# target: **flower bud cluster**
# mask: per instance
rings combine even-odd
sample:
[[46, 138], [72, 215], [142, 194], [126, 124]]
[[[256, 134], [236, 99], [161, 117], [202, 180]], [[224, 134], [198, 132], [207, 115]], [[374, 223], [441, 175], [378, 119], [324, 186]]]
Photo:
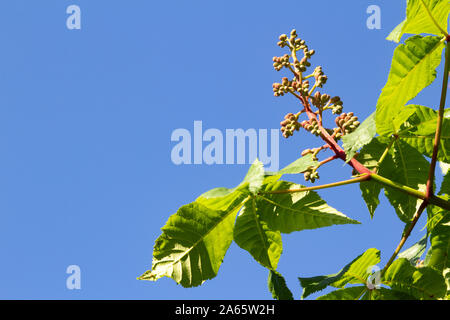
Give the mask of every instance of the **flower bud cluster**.
[[313, 75], [316, 81], [317, 86], [321, 88], [322, 88], [325, 83], [327, 82], [328, 78], [324, 73], [321, 66], [317, 66], [319, 67], [316, 67], [313, 73]]
[[353, 112], [348, 112], [350, 113], [343, 113], [335, 119], [335, 122], [337, 126], [342, 129], [341, 130], [342, 134], [347, 134], [351, 133], [356, 130], [356, 129], [360, 124], [356, 115], [355, 117]]
[[[282, 48], [287, 47], [293, 52], [297, 52], [298, 51], [303, 50], [304, 56], [301, 60], [294, 59], [294, 66], [297, 71], [301, 72], [305, 72], [307, 68], [311, 66], [311, 64], [308, 60], [311, 56], [315, 54], [315, 50], [309, 50], [305, 40], [299, 38], [295, 29], [291, 31], [289, 38], [286, 34], [279, 35], [279, 42], [276, 44]], [[277, 66], [273, 65], [277, 70], [281, 69], [282, 63], [274, 60], [274, 62], [278, 62]]]
[[330, 103], [332, 103], [333, 104], [332, 111], [333, 114], [338, 114], [338, 115], [342, 113], [343, 109], [343, 102], [342, 102], [340, 97], [338, 96], [334, 96], [336, 97], [331, 98]]
[[318, 121], [314, 118], [309, 119], [311, 120], [306, 120], [302, 122], [301, 121], [301, 126], [306, 130], [317, 136], [319, 136], [321, 133], [320, 127]]
[[308, 170], [304, 172], [304, 177], [305, 181], [309, 181], [313, 183], [318, 179], [320, 178], [318, 173], [315, 169], [311, 168], [308, 169]]
[[322, 109], [330, 100], [331, 99], [330, 95], [326, 94], [321, 94], [318, 90], [313, 97], [311, 99], [312, 104], [318, 108], [318, 109]]
[[283, 121], [280, 123], [281, 127], [281, 131], [284, 137], [287, 138], [293, 135], [294, 131], [299, 131], [299, 130], [301, 126], [299, 122], [298, 121], [298, 115], [294, 115], [293, 113], [290, 113], [285, 116]]
[[297, 81], [293, 80], [289, 80], [287, 77], [282, 78], [282, 83], [274, 83], [273, 86], [274, 97], [283, 96], [287, 93], [290, 92], [298, 92], [307, 95], [310, 87], [309, 83], [310, 82], [306, 80], [301, 83]]
[[282, 78], [282, 83], [274, 83], [273, 86], [274, 96], [278, 97], [279, 96], [283, 96], [284, 94], [295, 90], [293, 86], [293, 81], [290, 81], [287, 77], [283, 77], [285, 78]]
[[288, 67], [290, 66], [290, 62], [289, 60], [290, 58], [288, 54], [283, 55], [285, 56], [279, 57], [273, 57], [273, 66], [275, 69], [275, 70], [279, 71], [284, 67]]

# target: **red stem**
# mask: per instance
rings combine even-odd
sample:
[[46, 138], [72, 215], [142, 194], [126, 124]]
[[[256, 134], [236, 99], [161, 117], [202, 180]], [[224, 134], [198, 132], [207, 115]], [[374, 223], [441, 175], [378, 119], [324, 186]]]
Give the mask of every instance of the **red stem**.
[[[321, 138], [329, 145], [330, 149], [332, 149], [336, 156], [346, 162], [347, 158], [345, 152], [330, 135], [324, 127], [320, 125], [321, 134]], [[354, 158], [349, 161], [349, 165], [353, 167], [358, 173], [363, 174], [371, 174], [372, 172], [362, 164]], [[313, 117], [317, 122], [317, 117], [315, 113], [311, 109], [308, 100], [301, 96], [302, 102], [305, 108], [305, 111], [311, 121]]]

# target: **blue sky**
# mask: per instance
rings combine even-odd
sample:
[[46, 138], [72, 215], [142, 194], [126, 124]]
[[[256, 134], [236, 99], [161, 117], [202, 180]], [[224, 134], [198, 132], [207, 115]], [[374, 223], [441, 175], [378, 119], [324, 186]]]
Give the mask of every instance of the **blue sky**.
[[[266, 283], [267, 271], [253, 260], [249, 254], [233, 243], [216, 278], [197, 288], [185, 289], [166, 277], [155, 283], [139, 281], [135, 278], [150, 267], [153, 243], [171, 213], [213, 187], [237, 185], [246, 173], [249, 165], [174, 165], [169, 157], [174, 143], [170, 141], [172, 131], [178, 128], [193, 130], [194, 120], [202, 120], [204, 128], [276, 129], [287, 112], [295, 111], [296, 103], [293, 98], [274, 99], [271, 85], [282, 77], [272, 67], [272, 56], [286, 53], [276, 46], [278, 35], [294, 29], [317, 52], [312, 61], [313, 65], [322, 65], [329, 78], [326, 92], [342, 97], [346, 111], [354, 111], [362, 120], [373, 111], [379, 94], [386, 80], [395, 44], [384, 40], [388, 33], [405, 17], [405, 1], [332, 1], [218, 1], [164, 1], [8, 0], [0, 3], [0, 89], [0, 299], [271, 299]], [[283, 235], [284, 251], [278, 267], [297, 299], [302, 292], [296, 277], [334, 273], [368, 248], [375, 247], [382, 251], [382, 264], [386, 262], [400, 239], [403, 226], [384, 197], [372, 221], [361, 198], [358, 185], [319, 192], [332, 206], [364, 224], [338, 226]], [[287, 140], [280, 138], [280, 167], [295, 160], [306, 147], [321, 146], [318, 140], [304, 134]], [[321, 184], [348, 178], [352, 172], [341, 163], [334, 163], [321, 170]], [[66, 267], [73, 264], [81, 266], [82, 290], [67, 290], [66, 285]], [[81, 6], [82, 30], [68, 30], [66, 8], [73, 4]], [[366, 28], [367, 7], [374, 4], [381, 7], [381, 31]], [[416, 101], [432, 107], [439, 102], [439, 83], [434, 83]], [[421, 238], [422, 220], [407, 245]], [[302, 177], [293, 176], [291, 181], [302, 182]]]

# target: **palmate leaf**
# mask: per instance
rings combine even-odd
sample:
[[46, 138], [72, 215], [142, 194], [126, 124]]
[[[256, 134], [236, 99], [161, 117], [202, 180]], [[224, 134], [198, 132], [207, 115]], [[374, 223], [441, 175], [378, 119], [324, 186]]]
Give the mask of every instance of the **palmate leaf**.
[[[403, 34], [407, 33], [412, 34], [417, 34], [426, 33], [440, 35], [441, 33], [438, 27], [434, 24], [427, 11], [427, 8], [438, 24], [442, 29], [447, 30], [447, 22], [450, 11], [450, 2], [447, 0], [422, 0], [411, 0], [407, 0], [407, 6], [406, 19], [391, 32], [387, 38], [389, 40], [399, 42]], [[424, 8], [424, 3], [428, 7]]]
[[441, 61], [441, 57], [444, 44], [439, 37], [431, 36], [424, 37], [420, 36], [414, 36], [406, 40], [405, 45], [399, 45], [395, 50], [388, 79], [386, 84], [382, 91], [377, 103], [376, 112], [376, 124], [378, 135], [389, 135], [394, 131], [393, 124], [393, 120], [407, 102], [412, 99], [423, 89], [432, 83], [436, 77], [436, 69], [439, 65]]
[[347, 156], [347, 162], [351, 160], [359, 149], [365, 145], [371, 142], [376, 133], [375, 112], [374, 112], [365, 120], [361, 124], [355, 131], [349, 134], [344, 135], [342, 139], [343, 141], [343, 146]]
[[407, 259], [399, 258], [388, 268], [382, 278], [382, 283], [392, 288], [393, 290], [401, 292], [414, 297], [417, 299], [431, 300], [441, 298], [446, 294], [446, 286], [445, 281], [441, 273], [430, 267], [423, 267], [417, 268], [411, 265], [411, 264]]
[[[342, 270], [335, 274], [307, 278], [303, 277], [299, 277], [300, 284], [303, 288], [302, 300], [311, 294], [324, 289], [328, 286], [331, 286], [339, 288], [343, 288], [348, 284], [359, 284], [357, 283], [365, 284], [370, 274], [368, 269], [380, 262], [380, 251], [376, 249], [371, 248], [356, 258], [351, 262], [345, 266]], [[345, 290], [344, 294], [346, 294]]]
[[216, 276], [225, 254], [233, 239], [233, 228], [236, 215], [246, 199], [260, 188], [264, 179], [264, 172], [262, 163], [256, 160], [240, 185], [233, 189], [220, 188], [214, 189], [202, 195], [194, 202], [180, 208], [177, 213], [171, 216], [166, 224], [162, 229], [162, 234], [155, 242], [153, 254], [152, 268], [137, 279], [155, 281], [164, 276], [170, 277], [178, 283], [185, 287], [191, 287], [200, 285], [205, 281]]
[[273, 270], [269, 270], [268, 282], [268, 286], [269, 290], [272, 294], [272, 298], [279, 300], [294, 300], [292, 293], [287, 286], [284, 277], [279, 273]]
[[[410, 114], [407, 120], [403, 122], [404, 119], [394, 119], [395, 126], [398, 126], [403, 121], [396, 133], [399, 139], [406, 142], [423, 154], [431, 158], [432, 156], [438, 117], [437, 112], [430, 108], [418, 105], [409, 105], [404, 108], [404, 113], [408, 113]], [[443, 121], [440, 141], [437, 159], [440, 161], [450, 162], [450, 114], [449, 110], [446, 110]]]
[[[289, 195], [281, 194], [267, 194], [262, 191], [293, 187], [297, 188], [301, 186], [286, 182], [277, 182], [282, 174], [266, 175], [261, 162], [255, 161], [241, 184], [232, 189], [217, 188], [203, 194], [193, 203], [183, 206], [171, 217], [162, 229], [162, 235], [156, 240], [153, 253], [152, 268], [137, 279], [155, 281], [166, 275], [185, 287], [197, 286], [216, 276], [226, 252], [233, 239], [243, 248], [249, 251], [258, 262], [270, 269], [275, 270], [282, 250], [281, 236], [282, 228], [277, 228], [276, 224], [269, 226], [272, 220], [266, 220], [268, 211], [284, 213], [287, 196], [296, 209], [285, 217], [290, 219], [294, 217], [296, 224], [292, 230], [312, 229], [337, 224], [360, 223], [349, 218], [330, 207], [315, 193], [301, 193]], [[298, 162], [287, 171], [292, 173], [303, 168]], [[244, 207], [239, 217], [234, 219], [243, 205]], [[307, 157], [303, 165], [311, 165]]]

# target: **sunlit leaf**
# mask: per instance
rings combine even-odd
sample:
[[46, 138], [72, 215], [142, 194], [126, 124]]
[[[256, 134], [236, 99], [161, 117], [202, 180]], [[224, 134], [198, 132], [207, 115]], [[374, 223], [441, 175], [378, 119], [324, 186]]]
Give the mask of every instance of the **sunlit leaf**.
[[[403, 34], [407, 33], [412, 34], [417, 34], [426, 33], [438, 35], [442, 34], [439, 28], [435, 24], [429, 14], [431, 14], [438, 24], [443, 30], [447, 30], [447, 22], [450, 11], [450, 2], [447, 0], [407, 0], [407, 6], [406, 19], [392, 31], [386, 39], [389, 40], [399, 42]], [[426, 11], [428, 7], [429, 13]]]
[[347, 134], [342, 137], [343, 142], [343, 146], [345, 150], [347, 157], [347, 162], [351, 160], [359, 149], [364, 146], [371, 142], [376, 133], [375, 112], [374, 112], [365, 120], [361, 124], [353, 133]]
[[266, 185], [260, 190], [260, 194], [256, 197], [257, 201], [257, 205], [261, 219], [265, 221], [271, 230], [277, 230], [283, 233], [289, 233], [309, 229], [313, 229], [342, 224], [359, 224], [359, 222], [349, 218], [340, 212], [330, 206], [314, 191], [306, 191], [291, 193], [286, 193], [276, 194], [277, 190], [293, 190], [303, 188], [303, 186], [284, 181], [277, 181]]
[[278, 262], [282, 252], [282, 241], [280, 232], [270, 229], [265, 221], [260, 216], [260, 210], [261, 203], [257, 204], [257, 200], [253, 197], [245, 202], [243, 209], [237, 218], [234, 230], [234, 240], [240, 247], [248, 251], [258, 263], [271, 270], [276, 270]]
[[408, 101], [412, 99], [423, 89], [432, 83], [436, 77], [436, 69], [440, 63], [442, 51], [444, 44], [439, 37], [431, 36], [424, 37], [420, 36], [415, 36], [406, 40], [405, 45], [399, 45], [395, 50], [388, 79], [377, 102], [376, 117], [376, 126], [378, 134], [383, 135], [389, 135], [395, 131], [393, 120]]

